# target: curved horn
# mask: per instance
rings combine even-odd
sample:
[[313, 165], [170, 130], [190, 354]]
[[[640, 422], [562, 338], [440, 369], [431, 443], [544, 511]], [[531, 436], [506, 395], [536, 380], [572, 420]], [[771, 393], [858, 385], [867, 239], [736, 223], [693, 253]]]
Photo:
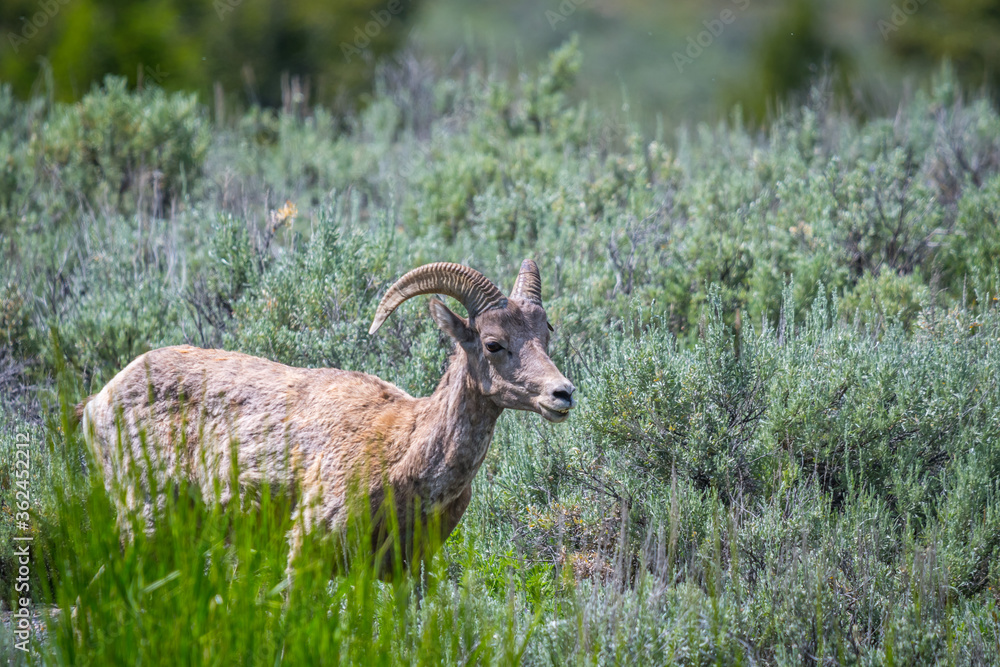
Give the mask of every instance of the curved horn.
[[517, 299], [533, 303], [540, 306], [542, 305], [541, 294], [541, 282], [538, 268], [535, 262], [530, 259], [525, 259], [522, 263], [519, 274], [510, 295], [510, 299]]
[[479, 272], [463, 265], [452, 263], [438, 262], [419, 267], [408, 272], [393, 284], [382, 298], [369, 331], [369, 335], [374, 334], [394, 310], [407, 299], [424, 294], [442, 294], [457, 299], [467, 309], [470, 319], [486, 310], [505, 306], [507, 300], [497, 286]]

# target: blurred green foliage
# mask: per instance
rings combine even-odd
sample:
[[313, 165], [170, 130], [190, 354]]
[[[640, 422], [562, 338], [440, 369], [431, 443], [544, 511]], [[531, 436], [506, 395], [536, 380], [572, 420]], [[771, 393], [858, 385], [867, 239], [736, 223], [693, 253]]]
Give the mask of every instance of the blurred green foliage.
[[[52, 94], [61, 100], [77, 100], [107, 75], [126, 77], [131, 84], [150, 83], [175, 90], [199, 91], [208, 99], [217, 81], [229, 95], [243, 91], [240, 99], [272, 106], [299, 102], [290, 97], [296, 93], [329, 103], [352, 105], [360, 93], [368, 91], [376, 59], [396, 49], [407, 33], [407, 24], [418, 4], [409, 0], [294, 0], [288, 3], [271, 0], [157, 0], [148, 3], [117, 0], [9, 0], [0, 5], [0, 81], [9, 82], [20, 97], [27, 97], [36, 84], [49, 78]], [[300, 77], [300, 86], [294, 92], [282, 74]]]
[[488, 51], [491, 60], [514, 67], [540, 60], [571, 34], [578, 34], [585, 61], [581, 74], [585, 92], [606, 110], [640, 123], [649, 132], [660, 125], [670, 129], [692, 118], [723, 118], [739, 103], [746, 120], [760, 126], [774, 118], [793, 93], [798, 104], [818, 75], [833, 77], [842, 102], [863, 113], [891, 114], [898, 95], [910, 83], [934, 70], [943, 58], [951, 59], [963, 85], [977, 91], [985, 83], [995, 92], [1000, 68], [1000, 28], [995, 0], [928, 2], [924, 0], [778, 0], [774, 1], [738, 0], [609, 3], [512, 0], [501, 6], [474, 0], [436, 0], [426, 3], [417, 18], [416, 41], [424, 51], [443, 58], [468, 49]]
[[[171, 90], [197, 91], [204, 100], [214, 99], [216, 82], [224, 93], [218, 111], [255, 105], [297, 107], [314, 100], [340, 111], [364, 105], [373, 86], [377, 60], [410, 44], [422, 52], [457, 63], [471, 53], [488, 53], [492, 61], [510, 69], [540, 61], [570, 35], [578, 32], [586, 58], [581, 93], [651, 129], [657, 123], [672, 127], [691, 115], [724, 115], [737, 102], [750, 122], [763, 122], [790, 93], [805, 94], [818, 72], [832, 75], [839, 93], [851, 92], [858, 107], [890, 101], [907, 76], [932, 70], [942, 58], [950, 58], [964, 86], [998, 88], [1000, 27], [995, 0], [931, 3], [920, 0], [847, 0], [835, 3], [812, 0], [627, 3], [606, 7], [600, 3], [514, 0], [502, 5], [463, 0], [340, 0], [336, 2], [253, 0], [154, 0], [11, 0], [0, 7], [0, 81], [10, 82], [21, 99], [48, 86], [49, 93], [62, 101], [77, 100], [108, 75], [126, 77], [131, 85], [155, 84]], [[689, 50], [696, 55], [682, 68], [675, 63]]]
[[818, 4], [812, 0], [789, 0], [759, 38], [749, 54], [752, 65], [751, 71], [744, 81], [723, 90], [721, 95], [728, 105], [739, 104], [751, 119], [758, 121], [774, 115], [776, 105], [789, 99], [792, 95], [805, 93], [813, 82], [826, 72], [835, 77], [832, 84], [840, 95], [849, 90], [856, 65], [849, 54], [823, 28], [824, 17]]
[[933, 65], [943, 58], [950, 60], [965, 82], [973, 86], [986, 85], [996, 92], [1000, 86], [1000, 4], [994, 0], [962, 0], [946, 2], [928, 2], [924, 0], [901, 0], [892, 4], [879, 24], [880, 33], [897, 56], [906, 61]]
[[[902, 101], [893, 117], [860, 118], [844, 111], [826, 79], [760, 132], [740, 122], [695, 125], [656, 140], [571, 98], [580, 55], [571, 41], [539, 68], [513, 80], [478, 67], [447, 77], [414, 60], [383, 71], [370, 105], [345, 120], [319, 107], [308, 115], [256, 108], [211, 128], [187, 96], [109, 82], [76, 106], [0, 94], [0, 117], [11, 123], [0, 249], [0, 582], [12, 571], [14, 433], [31, 433], [34, 492], [32, 594], [63, 609], [40, 649], [46, 662], [176, 662], [178, 655], [240, 661], [481, 662], [485, 664], [996, 664], [1000, 656], [1000, 384], [1000, 272], [996, 233], [1000, 204], [1000, 114], [988, 98], [968, 95], [947, 66]], [[261, 513], [206, 506], [180, 489], [156, 534], [121, 545], [107, 492], [61, 410], [102, 385], [144, 349], [183, 342], [242, 350], [288, 363], [349, 368], [376, 374], [419, 396], [434, 390], [450, 347], [417, 300], [401, 307], [377, 337], [365, 334], [380, 293], [404, 271], [430, 261], [463, 261], [508, 288], [524, 256], [540, 263], [555, 363], [579, 386], [580, 406], [568, 423], [550, 426], [531, 413], [503, 415], [465, 517], [428, 572], [433, 584], [419, 608], [404, 583], [382, 586], [362, 569], [328, 583], [321, 544], [287, 606], [282, 593], [288, 512], [281, 498], [261, 502]], [[131, 159], [120, 145], [164, 137], [135, 164], [183, 175], [168, 208], [131, 189], [115, 198]], [[127, 142], [99, 123], [81, 133], [89, 109], [117, 109], [114, 117], [142, 119]], [[49, 147], [88, 145], [92, 159], [58, 162]]]

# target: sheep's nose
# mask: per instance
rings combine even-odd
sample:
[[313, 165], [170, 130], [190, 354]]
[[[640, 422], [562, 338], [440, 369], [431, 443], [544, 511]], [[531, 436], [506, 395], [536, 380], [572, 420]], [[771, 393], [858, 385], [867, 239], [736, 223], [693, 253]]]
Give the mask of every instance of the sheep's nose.
[[552, 392], [552, 396], [557, 400], [562, 401], [568, 404], [572, 407], [574, 403], [572, 396], [576, 388], [570, 383], [566, 383], [566, 384]]

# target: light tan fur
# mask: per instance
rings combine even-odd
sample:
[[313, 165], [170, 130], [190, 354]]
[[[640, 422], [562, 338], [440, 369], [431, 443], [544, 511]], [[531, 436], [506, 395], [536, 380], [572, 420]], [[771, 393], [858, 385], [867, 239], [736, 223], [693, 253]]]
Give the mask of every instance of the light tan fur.
[[[419, 503], [423, 521], [433, 511], [439, 518], [442, 541], [456, 527], [471, 499], [470, 485], [486, 455], [497, 418], [505, 408], [536, 411], [551, 421], [563, 421], [573, 406], [573, 387], [547, 356], [548, 321], [540, 303], [511, 299], [466, 321], [434, 298], [430, 303], [432, 317], [457, 342], [443, 377], [431, 397], [417, 398], [374, 376], [341, 370], [296, 368], [241, 353], [181, 346], [153, 350], [135, 359], [82, 407], [83, 434], [103, 466], [107, 483], [126, 490], [121, 512], [141, 510], [151, 517], [158, 499], [127, 485], [128, 471], [137, 467], [148, 486], [146, 455], [165, 481], [181, 475], [199, 485], [207, 501], [213, 501], [218, 486], [224, 503], [237, 494], [244, 499], [266, 484], [299, 492], [290, 564], [300, 549], [304, 535], [316, 529], [334, 532], [344, 529], [348, 511], [348, 490], [362, 484], [374, 512], [390, 492], [401, 520], [402, 543], [407, 546], [414, 528], [412, 508]], [[238, 460], [238, 489], [231, 488], [231, 460]], [[382, 570], [385, 576], [394, 556], [388, 552]], [[403, 562], [409, 561], [410, 548], [404, 548]]]

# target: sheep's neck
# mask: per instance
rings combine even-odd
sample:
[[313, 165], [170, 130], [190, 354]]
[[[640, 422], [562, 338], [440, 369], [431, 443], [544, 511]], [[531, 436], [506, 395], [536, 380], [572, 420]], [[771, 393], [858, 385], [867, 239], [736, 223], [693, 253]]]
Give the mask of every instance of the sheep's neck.
[[490, 398], [484, 395], [470, 373], [468, 356], [459, 346], [450, 360], [446, 371], [434, 393], [421, 401], [415, 430], [416, 440], [403, 461], [404, 473], [423, 503], [438, 505], [447, 504], [457, 497], [471, 482], [485, 457], [491, 441], [496, 421], [502, 411]]

